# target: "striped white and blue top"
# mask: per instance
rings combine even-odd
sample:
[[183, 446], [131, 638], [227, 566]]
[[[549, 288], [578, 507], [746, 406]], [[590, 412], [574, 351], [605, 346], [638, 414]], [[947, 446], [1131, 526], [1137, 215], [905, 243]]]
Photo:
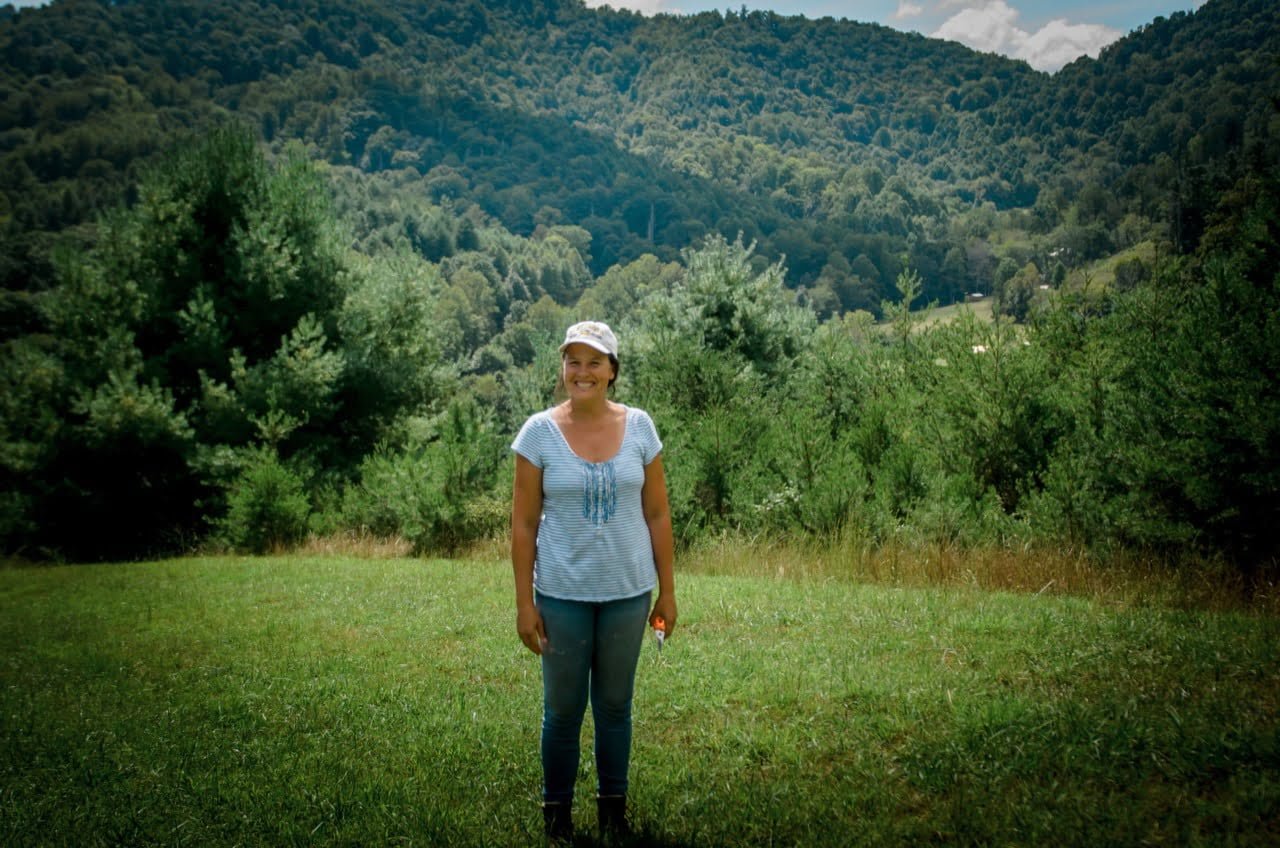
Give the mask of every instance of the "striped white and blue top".
[[542, 470], [543, 510], [537, 535], [533, 587], [541, 594], [565, 600], [597, 602], [630, 598], [654, 589], [657, 577], [649, 531], [643, 515], [642, 494], [646, 466], [658, 456], [663, 447], [651, 418], [643, 410], [627, 407], [622, 446], [613, 458], [596, 464], [575, 455], [548, 410], [534, 414], [526, 421], [510, 447]]

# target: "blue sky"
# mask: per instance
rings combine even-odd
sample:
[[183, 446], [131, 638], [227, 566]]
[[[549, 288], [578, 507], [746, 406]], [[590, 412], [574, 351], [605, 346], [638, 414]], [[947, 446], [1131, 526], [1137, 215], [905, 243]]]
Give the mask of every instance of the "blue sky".
[[[1036, 69], [1052, 72], [1082, 55], [1097, 56], [1101, 48], [1159, 16], [1197, 9], [1205, 0], [735, 0], [586, 0], [588, 6], [608, 5], [646, 13], [691, 13], [708, 10], [771, 9], [782, 15], [801, 15], [814, 19], [825, 17], [883, 24], [901, 30], [960, 42], [980, 51], [998, 53], [1026, 61]], [[44, 0], [7, 0], [18, 7], [43, 5]]]

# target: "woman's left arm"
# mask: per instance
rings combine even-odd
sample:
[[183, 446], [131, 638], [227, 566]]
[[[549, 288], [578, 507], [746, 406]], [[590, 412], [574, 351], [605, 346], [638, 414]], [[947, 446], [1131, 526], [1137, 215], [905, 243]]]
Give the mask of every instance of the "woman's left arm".
[[644, 517], [650, 534], [658, 580], [658, 596], [650, 616], [650, 624], [659, 617], [664, 619], [667, 636], [673, 632], [677, 618], [676, 594], [674, 575], [674, 548], [672, 526], [662, 458], [660, 453], [645, 468], [645, 479], [642, 490], [642, 502]]

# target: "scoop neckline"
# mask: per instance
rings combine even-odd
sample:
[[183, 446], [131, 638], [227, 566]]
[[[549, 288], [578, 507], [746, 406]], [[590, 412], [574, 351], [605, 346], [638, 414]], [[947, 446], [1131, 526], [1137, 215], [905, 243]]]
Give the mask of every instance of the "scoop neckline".
[[590, 460], [580, 455], [572, 446], [554, 418], [554, 408], [547, 411], [547, 420], [555, 431], [570, 454], [580, 461], [589, 465], [602, 465], [613, 461], [620, 455], [629, 433], [630, 414], [631, 408], [625, 405], [621, 405], [624, 410], [624, 418], [623, 433], [617, 449], [613, 454], [605, 459], [597, 461]]

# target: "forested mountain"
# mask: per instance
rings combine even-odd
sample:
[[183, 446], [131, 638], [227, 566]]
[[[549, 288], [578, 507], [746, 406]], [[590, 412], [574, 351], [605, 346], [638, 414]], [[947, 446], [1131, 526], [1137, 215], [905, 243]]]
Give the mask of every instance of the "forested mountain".
[[[951, 544], [1027, 538], [1074, 545], [1194, 547], [1252, 561], [1277, 549], [1264, 532], [1278, 519], [1276, 274], [1280, 205], [1280, 8], [1270, 0], [1218, 0], [1153, 23], [1057, 73], [879, 26], [748, 11], [648, 17], [563, 0], [57, 0], [46, 8], [0, 11], [0, 544], [35, 555], [132, 556], [216, 539], [252, 549], [311, 530], [402, 534], [420, 549], [449, 549], [502, 527], [507, 491], [504, 448], [524, 414], [550, 401], [555, 339], [575, 316], [609, 319], [631, 340], [619, 396], [656, 411], [671, 458], [672, 506], [682, 542], [724, 530], [919, 538]], [[990, 291], [1011, 322], [917, 331], [906, 306], [957, 300]]]
[[1195, 169], [1269, 138], [1280, 13], [1266, 0], [1225, 0], [1154, 22], [1108, 49], [1098, 60], [1082, 59], [1051, 77], [1004, 58], [874, 25], [755, 12], [646, 17], [559, 0], [389, 2], [121, 2], [65, 0], [12, 15], [0, 31], [3, 60], [0, 132], [9, 233], [64, 229], [119, 201], [138, 161], [232, 116], [248, 123], [274, 148], [296, 139], [327, 161], [369, 172], [410, 169], [432, 200], [474, 205], [514, 234], [529, 236], [539, 224], [582, 227], [592, 238], [585, 260], [594, 275], [649, 251], [665, 261], [710, 231], [757, 241], [761, 257], [786, 257], [791, 286], [821, 287], [821, 309], [878, 308], [904, 263], [921, 271], [926, 296], [949, 302], [965, 291], [991, 289], [990, 210], [1034, 209], [1030, 225], [1043, 234], [1067, 223], [1093, 230], [1071, 234], [1079, 262], [1122, 248], [1149, 234], [1139, 221], [1116, 233], [1126, 212], [1157, 223], [1171, 203], [1192, 220], [1204, 202]]

